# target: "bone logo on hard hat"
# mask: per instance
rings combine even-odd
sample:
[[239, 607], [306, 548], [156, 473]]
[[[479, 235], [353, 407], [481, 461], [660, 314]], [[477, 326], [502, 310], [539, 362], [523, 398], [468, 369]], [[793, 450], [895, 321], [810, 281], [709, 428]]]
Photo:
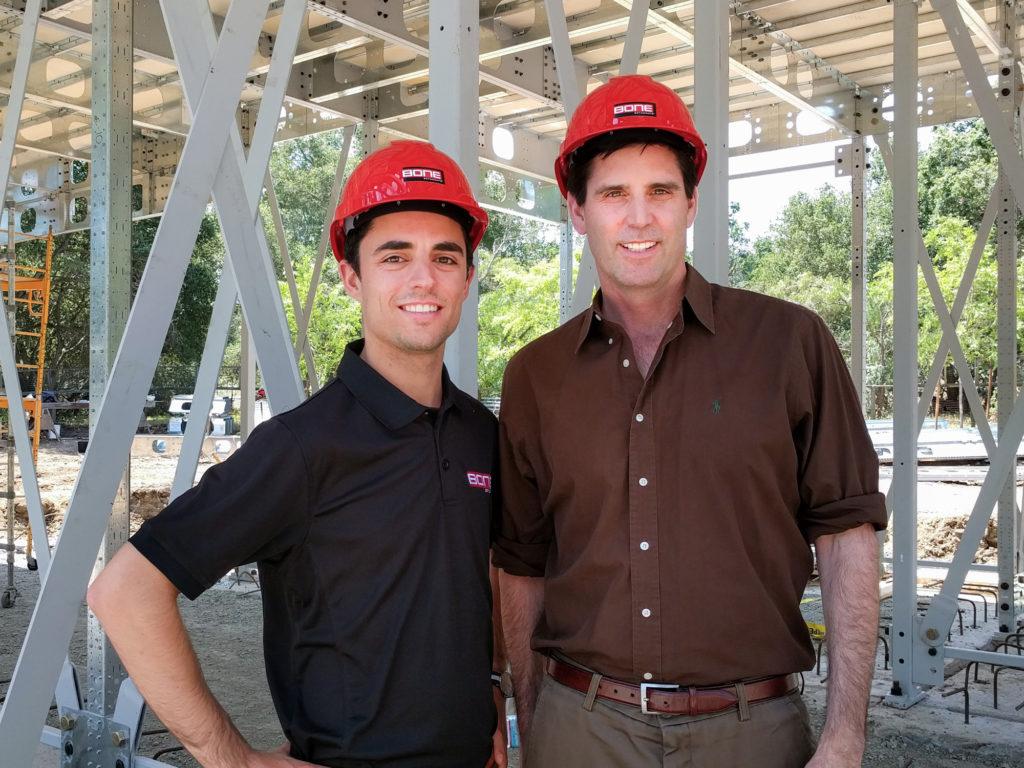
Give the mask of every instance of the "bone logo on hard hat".
[[628, 116], [633, 116], [656, 117], [656, 104], [649, 102], [634, 102], [632, 103], [621, 103], [613, 106], [613, 114], [615, 117]]
[[442, 184], [446, 183], [445, 182], [443, 170], [433, 168], [423, 167], [404, 167], [402, 170], [402, 179], [406, 181], [425, 181]]

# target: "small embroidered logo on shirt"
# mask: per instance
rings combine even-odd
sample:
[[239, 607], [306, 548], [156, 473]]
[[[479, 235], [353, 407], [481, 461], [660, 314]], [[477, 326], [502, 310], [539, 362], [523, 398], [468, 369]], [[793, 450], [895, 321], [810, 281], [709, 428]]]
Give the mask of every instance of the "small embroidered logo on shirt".
[[720, 403], [718, 399], [715, 399], [713, 403], [713, 411], [716, 415], [720, 412], [721, 408]]
[[467, 479], [470, 486], [476, 488], [480, 488], [489, 493], [492, 488], [492, 478], [490, 474], [467, 472]]

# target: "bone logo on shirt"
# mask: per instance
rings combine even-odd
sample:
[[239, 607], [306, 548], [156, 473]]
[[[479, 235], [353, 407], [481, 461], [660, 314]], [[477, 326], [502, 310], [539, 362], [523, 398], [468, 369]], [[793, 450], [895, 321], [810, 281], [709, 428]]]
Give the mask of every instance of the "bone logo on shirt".
[[468, 482], [471, 487], [484, 489], [485, 491], [490, 492], [492, 488], [492, 478], [490, 474], [486, 474], [471, 472], [466, 472]]

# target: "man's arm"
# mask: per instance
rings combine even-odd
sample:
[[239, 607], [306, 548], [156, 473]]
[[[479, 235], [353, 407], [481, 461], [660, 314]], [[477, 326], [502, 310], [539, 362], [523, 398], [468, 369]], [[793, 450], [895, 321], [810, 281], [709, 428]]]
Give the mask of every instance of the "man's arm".
[[829, 669], [826, 718], [818, 748], [808, 767], [842, 768], [860, 766], [865, 746], [867, 704], [871, 686], [878, 634], [878, 542], [873, 526], [866, 524], [837, 534], [820, 536], [815, 542], [819, 568], [828, 647]]
[[528, 741], [530, 728], [543, 673], [543, 657], [531, 650], [531, 638], [542, 613], [543, 603], [543, 578], [514, 576], [501, 570], [500, 577], [502, 620], [506, 650], [511, 666], [514, 688], [517, 719], [521, 743]]
[[282, 752], [264, 753], [252, 750], [207, 687], [177, 604], [178, 590], [167, 578], [129, 543], [122, 547], [89, 588], [87, 599], [134, 682], [153, 711], [194, 757], [206, 768], [249, 766], [304, 766], [309, 764], [292, 759]]

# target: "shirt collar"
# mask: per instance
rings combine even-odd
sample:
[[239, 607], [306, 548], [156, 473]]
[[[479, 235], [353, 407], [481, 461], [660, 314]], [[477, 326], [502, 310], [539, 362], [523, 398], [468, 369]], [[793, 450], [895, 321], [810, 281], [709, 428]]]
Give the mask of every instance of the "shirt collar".
[[[709, 331], [713, 334], [715, 330], [712, 291], [711, 284], [688, 262], [684, 295], [680, 309], [680, 314], [672, 323], [680, 322], [681, 315], [685, 314], [685, 307], [688, 305], [694, 318]], [[603, 320], [602, 304], [603, 300], [603, 293], [598, 289], [590, 307], [583, 313], [583, 320], [576, 340], [575, 351], [578, 352], [596, 324]]]
[[[360, 356], [364, 346], [364, 339], [359, 339], [348, 344], [338, 368], [337, 376], [364, 408], [387, 428], [393, 431], [412, 423], [429, 409], [406, 395], [364, 361]], [[442, 368], [442, 400], [439, 413], [455, 404], [454, 393], [446, 368]]]
[[708, 282], [692, 265], [688, 263], [686, 280], [684, 292], [683, 305], [689, 305], [695, 319], [711, 333], [715, 334], [715, 328], [712, 287]]

